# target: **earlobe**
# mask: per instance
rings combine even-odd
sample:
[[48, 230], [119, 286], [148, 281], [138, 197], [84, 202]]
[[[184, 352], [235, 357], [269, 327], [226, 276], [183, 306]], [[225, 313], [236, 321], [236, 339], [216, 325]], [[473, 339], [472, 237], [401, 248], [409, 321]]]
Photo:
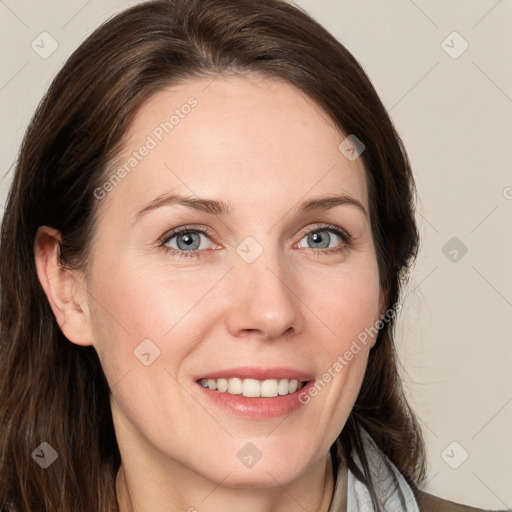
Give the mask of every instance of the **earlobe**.
[[40, 226], [35, 237], [34, 250], [35, 264], [39, 280], [49, 302], [58, 324], [66, 338], [76, 344], [84, 346], [93, 345], [88, 304], [88, 297], [85, 284], [81, 282], [81, 272], [66, 268], [61, 263], [59, 256], [61, 237], [59, 230], [46, 226]]

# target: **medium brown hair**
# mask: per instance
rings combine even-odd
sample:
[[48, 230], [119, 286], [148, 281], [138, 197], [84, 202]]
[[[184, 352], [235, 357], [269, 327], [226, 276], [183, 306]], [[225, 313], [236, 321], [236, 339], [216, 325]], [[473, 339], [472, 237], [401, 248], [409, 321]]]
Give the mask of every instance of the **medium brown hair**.
[[[34, 260], [34, 239], [39, 225], [57, 228], [63, 237], [60, 249], [61, 263], [77, 269], [85, 266], [99, 210], [93, 191], [104, 182], [135, 113], [151, 95], [165, 87], [195, 78], [251, 74], [281, 80], [301, 90], [328, 114], [342, 133], [356, 135], [366, 146], [362, 154], [368, 185], [371, 225], [381, 285], [389, 307], [398, 303], [402, 286], [418, 251], [418, 234], [414, 217], [414, 182], [406, 151], [385, 109], [363, 69], [345, 47], [302, 10], [281, 0], [155, 0], [127, 9], [102, 25], [78, 47], [57, 75], [31, 121], [22, 144], [2, 223], [0, 262], [1, 303], [0, 328], [0, 506], [15, 511], [104, 512], [116, 509], [115, 477], [121, 461], [110, 410], [109, 388], [94, 347], [80, 347], [68, 341], [61, 332], [37, 277]], [[348, 420], [331, 452], [341, 445], [349, 457], [348, 462], [355, 474], [373, 488], [360, 436], [362, 426], [412, 485], [421, 481], [425, 473], [424, 448], [420, 428], [404, 396], [395, 353], [392, 318], [381, 327], [376, 346], [371, 350], [362, 388]], [[59, 453], [58, 460], [44, 471], [31, 459], [31, 452], [45, 440]], [[354, 449], [363, 462], [363, 472], [358, 471], [349, 453]], [[373, 489], [374, 506], [382, 507]]]

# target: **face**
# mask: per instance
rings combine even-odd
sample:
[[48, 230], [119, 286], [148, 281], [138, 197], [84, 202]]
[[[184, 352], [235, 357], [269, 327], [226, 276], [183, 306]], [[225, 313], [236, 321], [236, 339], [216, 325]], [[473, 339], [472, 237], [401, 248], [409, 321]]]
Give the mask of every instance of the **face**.
[[112, 410], [118, 438], [136, 452], [165, 464], [174, 464], [214, 481], [229, 475], [231, 485], [251, 485], [290, 481], [325, 456], [346, 422], [362, 381], [371, 343], [361, 344], [349, 360], [344, 356], [360, 333], [377, 322], [381, 311], [378, 269], [371, 233], [365, 171], [361, 158], [351, 161], [337, 148], [345, 137], [322, 110], [297, 90], [278, 81], [246, 78], [195, 80], [161, 91], [149, 99], [135, 117], [111, 177], [97, 193], [99, 213], [96, 235], [92, 242], [87, 280], [89, 320], [94, 345], [112, 391]]

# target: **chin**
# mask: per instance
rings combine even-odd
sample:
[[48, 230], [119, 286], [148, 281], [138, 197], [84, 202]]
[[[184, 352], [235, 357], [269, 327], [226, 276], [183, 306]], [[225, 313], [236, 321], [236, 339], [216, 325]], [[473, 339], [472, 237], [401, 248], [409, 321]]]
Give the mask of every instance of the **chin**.
[[298, 477], [301, 472], [301, 468], [293, 467], [282, 468], [270, 463], [264, 464], [260, 459], [259, 463], [251, 468], [238, 468], [230, 474], [223, 483], [224, 486], [235, 488], [272, 488], [281, 485], [287, 485]]

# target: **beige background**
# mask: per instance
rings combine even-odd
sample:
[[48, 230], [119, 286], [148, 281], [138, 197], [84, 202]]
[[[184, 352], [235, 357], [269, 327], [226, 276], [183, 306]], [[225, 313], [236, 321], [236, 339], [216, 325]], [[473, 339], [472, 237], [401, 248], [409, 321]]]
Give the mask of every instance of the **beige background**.
[[[488, 0], [388, 0], [302, 0], [297, 2], [340, 39], [362, 64], [372, 80], [408, 149], [419, 190], [418, 220], [422, 236], [421, 252], [409, 287], [398, 338], [408, 392], [422, 420], [428, 445], [429, 471], [427, 490], [446, 498], [486, 508], [512, 508], [512, 339], [510, 333], [512, 310], [512, 179], [510, 151], [512, 144], [512, 0]], [[0, 37], [1, 47], [0, 92], [1, 117], [0, 134], [0, 205], [4, 203], [20, 141], [34, 109], [58, 69], [73, 50], [98, 24], [125, 6], [135, 3], [109, 0], [45, 0], [0, 0]], [[58, 49], [44, 60], [30, 46], [45, 30], [58, 42]], [[443, 249], [451, 237], [457, 237], [456, 245]], [[465, 40], [469, 46], [460, 56]], [[462, 256], [461, 244], [468, 248]], [[51, 48], [48, 38], [44, 48]]]

